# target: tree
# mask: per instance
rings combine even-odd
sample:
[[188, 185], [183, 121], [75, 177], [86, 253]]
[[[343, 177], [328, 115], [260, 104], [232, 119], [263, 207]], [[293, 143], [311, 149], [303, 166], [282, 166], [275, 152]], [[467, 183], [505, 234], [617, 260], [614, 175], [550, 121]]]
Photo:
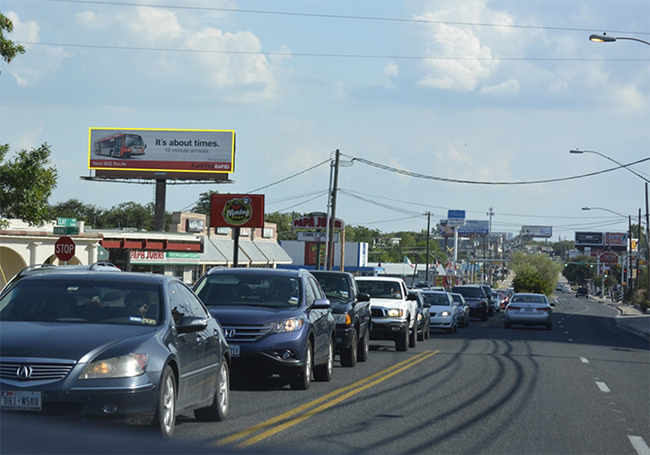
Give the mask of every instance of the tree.
[[200, 194], [199, 199], [194, 206], [192, 210], [193, 213], [197, 213], [204, 214], [210, 216], [210, 203], [212, 194], [219, 194], [218, 191], [209, 190], [208, 192], [204, 192]]
[[69, 199], [69, 200], [62, 202], [50, 207], [50, 219], [55, 219], [59, 217], [74, 218], [78, 220], [85, 221], [87, 225], [90, 224], [93, 228], [102, 225], [103, 218], [106, 211], [98, 208], [94, 205], [85, 204], [77, 199]]
[[24, 47], [16, 44], [4, 36], [5, 31], [10, 34], [13, 30], [13, 23], [5, 16], [0, 13], [0, 55], [5, 62], [9, 63], [19, 54], [23, 54], [25, 51]]
[[594, 266], [596, 262], [595, 258], [588, 256], [578, 256], [571, 262], [566, 262], [562, 274], [568, 281], [578, 283], [576, 284], [582, 285], [586, 284], [589, 280], [593, 280], [596, 271]]
[[[515, 252], [512, 257], [511, 268], [516, 274], [515, 281], [516, 279], [521, 290], [526, 290], [532, 292], [542, 293], [549, 295], [553, 292], [558, 280], [558, 276], [561, 269], [560, 265], [556, 263], [546, 254], [525, 254], [522, 252]], [[517, 293], [517, 287], [513, 279], [513, 284]]]
[[532, 269], [528, 269], [517, 274], [513, 281], [514, 291], [518, 293], [522, 292], [537, 293], [548, 295], [552, 294], [553, 286], [546, 279], [542, 277], [540, 273]]
[[[19, 218], [34, 226], [40, 226], [50, 219], [50, 210], [48, 200], [57, 184], [58, 173], [55, 167], [48, 167], [51, 153], [48, 145], [44, 144], [38, 148], [34, 148], [30, 151], [21, 150], [14, 159], [2, 164], [9, 149], [9, 144], [0, 144], [0, 213], [7, 217]], [[7, 221], [0, 220], [0, 225], [8, 225]]]
[[292, 213], [286, 213], [274, 212], [265, 214], [265, 221], [271, 223], [276, 223], [277, 234], [278, 240], [297, 240], [297, 234], [293, 230], [293, 217]]

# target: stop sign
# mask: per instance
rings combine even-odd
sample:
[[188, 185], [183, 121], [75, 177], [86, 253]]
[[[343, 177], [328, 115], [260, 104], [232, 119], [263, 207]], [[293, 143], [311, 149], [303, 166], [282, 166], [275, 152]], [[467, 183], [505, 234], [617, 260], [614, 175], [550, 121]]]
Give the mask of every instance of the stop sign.
[[67, 236], [61, 236], [55, 243], [55, 254], [58, 259], [63, 262], [69, 261], [75, 254], [75, 244], [71, 238]]

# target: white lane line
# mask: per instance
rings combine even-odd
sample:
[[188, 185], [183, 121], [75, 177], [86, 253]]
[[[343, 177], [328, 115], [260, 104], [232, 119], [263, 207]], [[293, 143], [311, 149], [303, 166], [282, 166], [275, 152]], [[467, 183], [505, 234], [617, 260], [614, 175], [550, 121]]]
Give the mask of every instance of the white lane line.
[[596, 381], [596, 384], [601, 391], [604, 392], [611, 392], [611, 391], [605, 383], [603, 382]]
[[589, 363], [588, 359], [584, 357], [580, 357], [580, 359], [582, 362], [583, 363], [587, 364]]
[[650, 448], [645, 442], [642, 437], [636, 436], [632, 436], [628, 435], [628, 437], [633, 446], [639, 455], [650, 455]]

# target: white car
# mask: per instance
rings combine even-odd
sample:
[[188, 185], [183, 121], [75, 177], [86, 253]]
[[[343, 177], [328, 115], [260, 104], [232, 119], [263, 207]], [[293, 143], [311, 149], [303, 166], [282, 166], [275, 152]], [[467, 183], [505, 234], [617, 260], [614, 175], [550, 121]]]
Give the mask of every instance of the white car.
[[440, 329], [445, 330], [449, 333], [456, 332], [459, 324], [458, 320], [459, 314], [459, 309], [458, 305], [454, 305], [453, 299], [450, 293], [439, 291], [422, 291], [421, 293], [425, 302], [431, 305], [429, 309], [430, 313], [430, 329]]
[[415, 347], [417, 343], [417, 333], [418, 327], [417, 318], [418, 310], [416, 296], [409, 296], [409, 292], [403, 280], [399, 278], [387, 277], [355, 277], [360, 292], [369, 294], [372, 319], [372, 328], [369, 337], [374, 340], [393, 340], [397, 351], [407, 351], [409, 347]]

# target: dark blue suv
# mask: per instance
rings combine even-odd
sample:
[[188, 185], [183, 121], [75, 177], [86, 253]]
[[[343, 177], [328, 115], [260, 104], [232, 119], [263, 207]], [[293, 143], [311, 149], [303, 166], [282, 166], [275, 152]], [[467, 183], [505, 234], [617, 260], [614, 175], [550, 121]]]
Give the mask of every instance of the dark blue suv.
[[288, 379], [292, 389], [306, 389], [310, 387], [312, 376], [318, 381], [329, 381], [332, 377], [335, 343], [335, 321], [330, 309], [330, 304], [316, 279], [306, 270], [287, 270], [256, 268], [228, 268], [218, 267], [210, 270], [199, 279], [194, 289], [214, 317], [221, 323], [230, 348], [233, 369], [263, 376], [279, 375]]

